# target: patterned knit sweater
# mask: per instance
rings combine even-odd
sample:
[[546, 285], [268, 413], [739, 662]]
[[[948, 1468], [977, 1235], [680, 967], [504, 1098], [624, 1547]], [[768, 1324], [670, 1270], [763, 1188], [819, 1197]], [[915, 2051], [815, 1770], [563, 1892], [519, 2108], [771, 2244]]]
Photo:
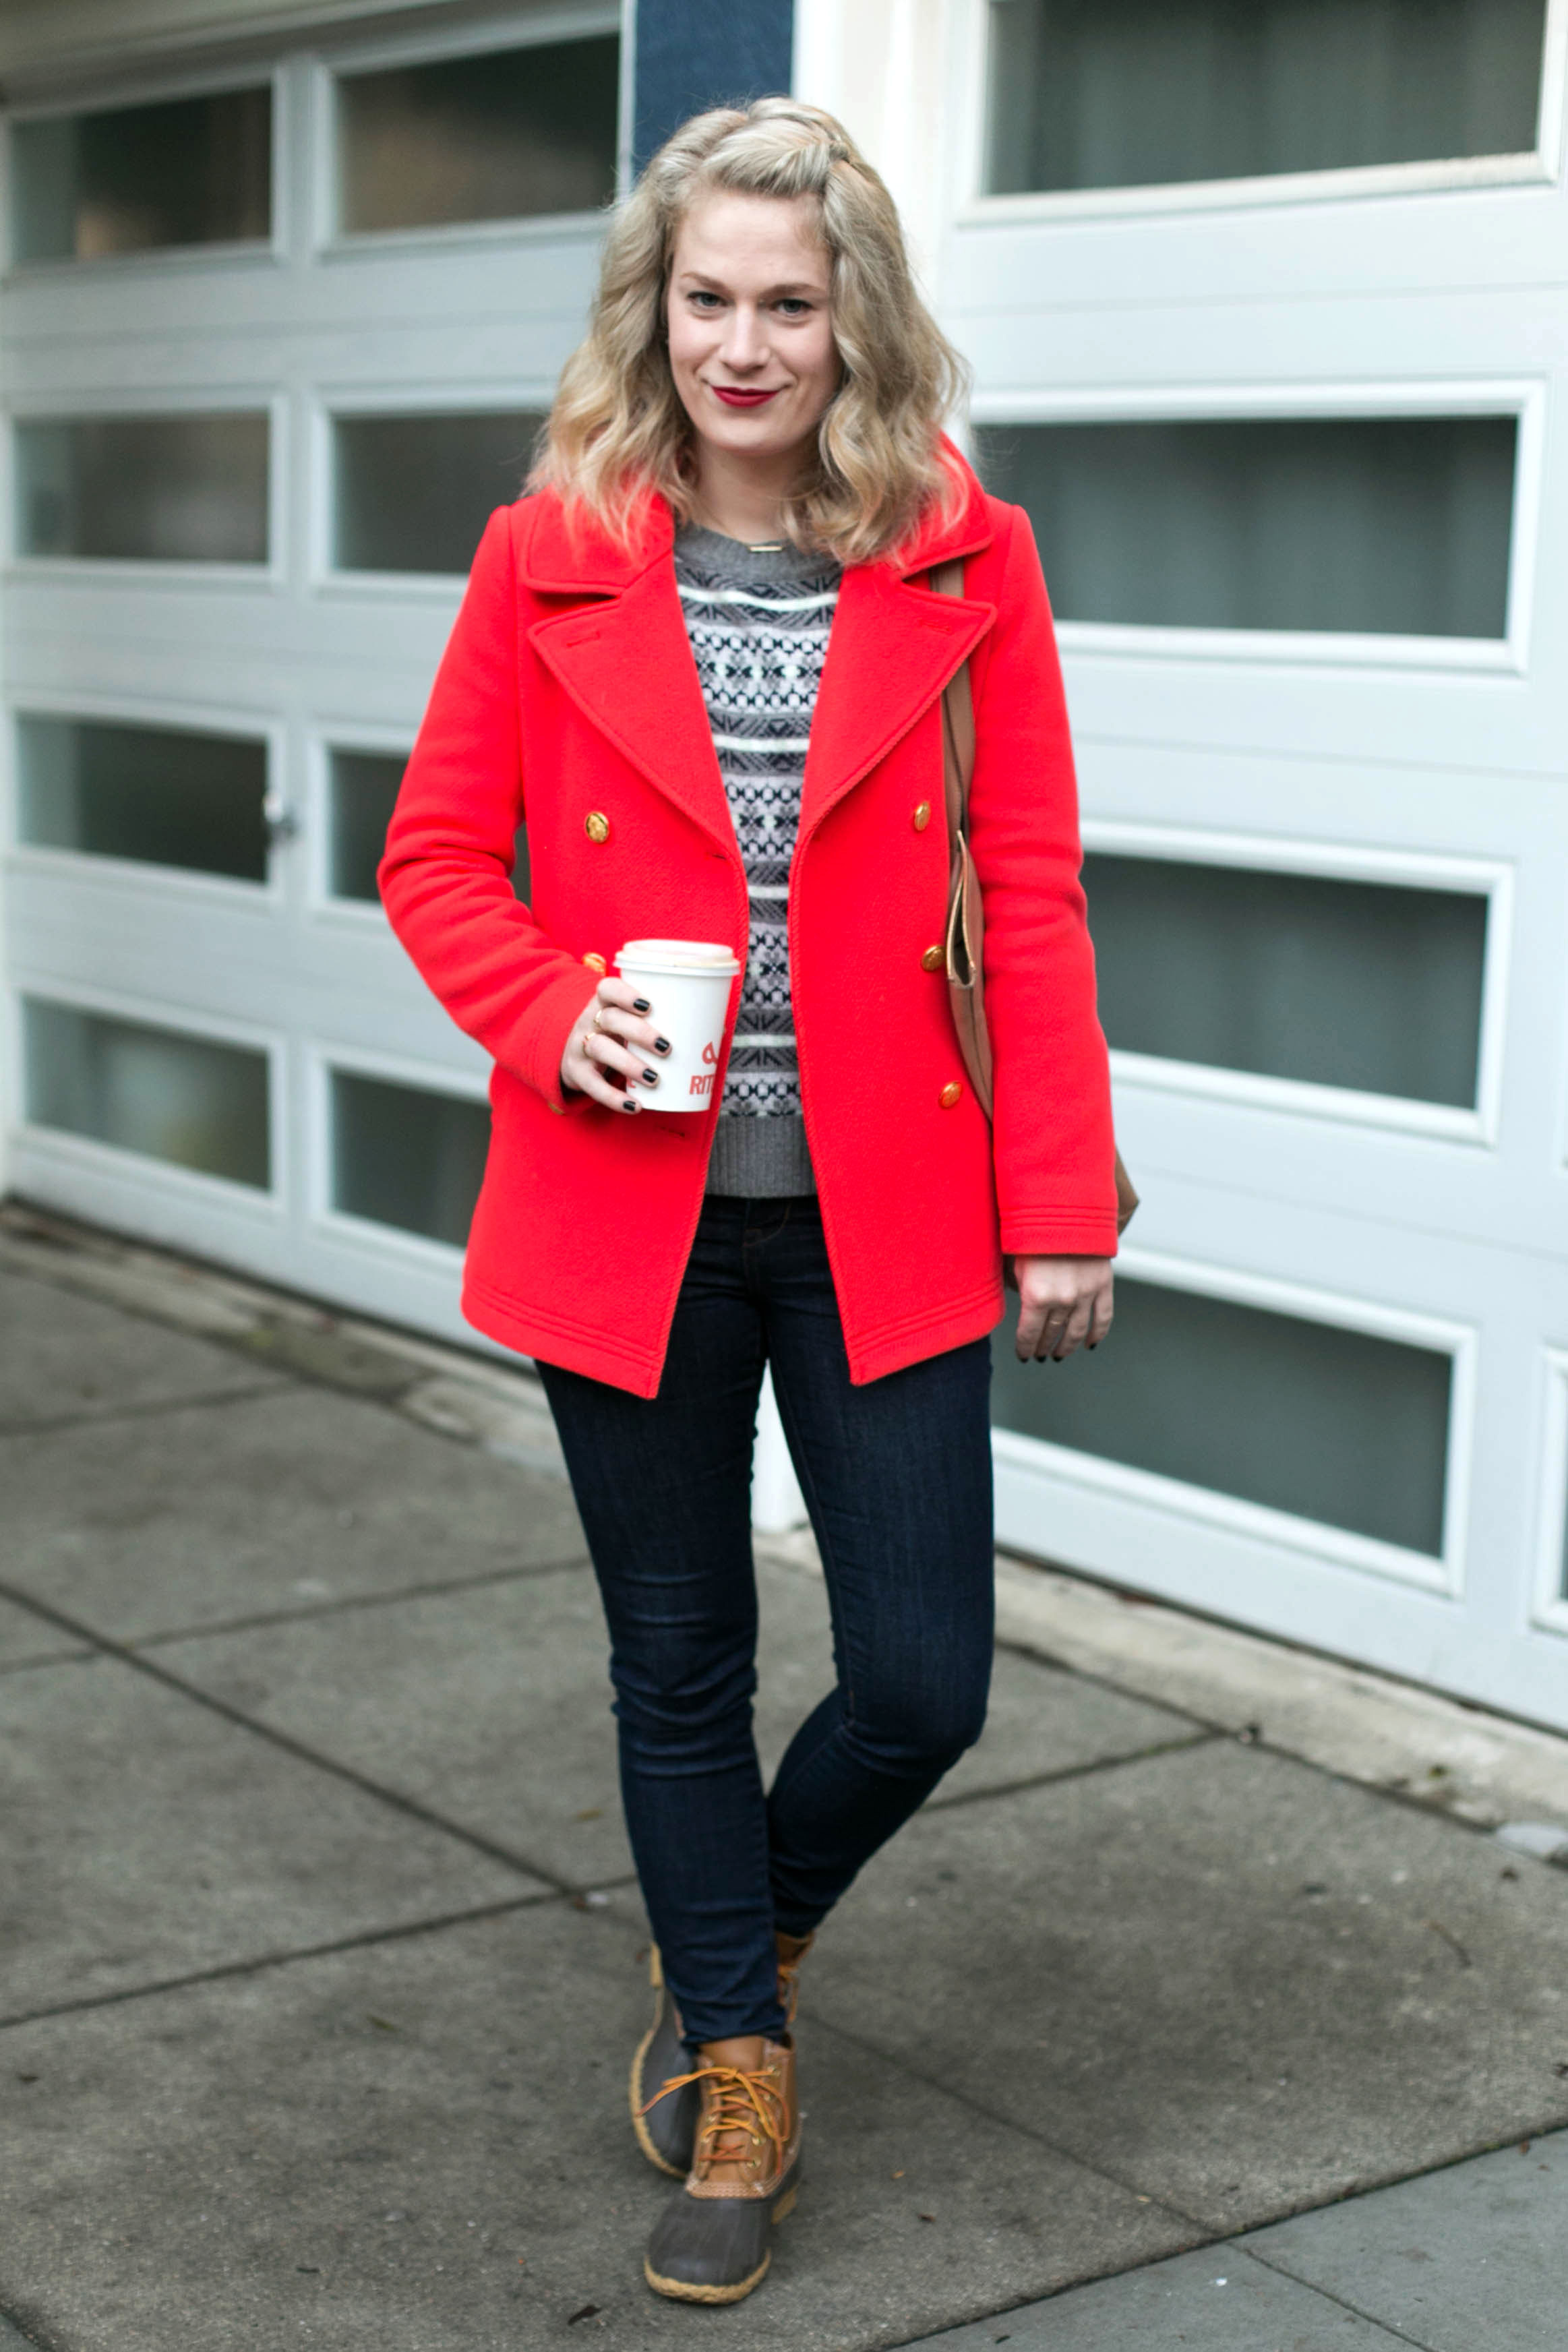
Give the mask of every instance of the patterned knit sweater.
[[787, 924], [789, 871], [796, 840], [807, 740], [838, 591], [840, 568], [829, 559], [789, 547], [763, 551], [689, 524], [677, 531], [674, 553], [678, 586], [748, 883], [750, 929], [747, 966], [708, 1176], [708, 1192], [754, 1198], [780, 1197], [816, 1191], [804, 1129], [790, 987]]

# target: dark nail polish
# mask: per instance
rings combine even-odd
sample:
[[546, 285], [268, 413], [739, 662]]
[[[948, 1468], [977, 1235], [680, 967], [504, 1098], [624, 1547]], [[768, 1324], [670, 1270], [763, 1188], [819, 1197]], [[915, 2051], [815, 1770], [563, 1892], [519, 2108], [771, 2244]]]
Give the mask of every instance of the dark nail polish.
[[667, 1039], [661, 1037], [655, 1040], [655, 1051], [667, 1055], [671, 1050], [670, 1042]]
[[1099, 1342], [1087, 1342], [1088, 1350], [1092, 1352], [1099, 1344]]
[[650, 1001], [637, 998], [634, 1002], [634, 1010], [640, 1013], [646, 1013], [651, 1009]]
[[623, 1108], [628, 1112], [636, 1112], [638, 1108], [638, 1105], [635, 1097], [628, 1095], [624, 1100]]
[[658, 1084], [658, 1073], [651, 1068], [644, 1066], [642, 1076], [646, 1083], [651, 1087]]

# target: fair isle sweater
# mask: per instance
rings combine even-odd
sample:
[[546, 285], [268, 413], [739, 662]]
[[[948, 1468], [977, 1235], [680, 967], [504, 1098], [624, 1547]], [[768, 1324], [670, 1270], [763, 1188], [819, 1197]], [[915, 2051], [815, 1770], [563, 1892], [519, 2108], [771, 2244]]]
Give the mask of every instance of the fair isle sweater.
[[805, 1133], [790, 986], [787, 910], [790, 867], [795, 845], [807, 740], [838, 590], [840, 569], [831, 559], [785, 546], [760, 551], [706, 529], [686, 524], [677, 531], [674, 552], [677, 583], [746, 876], [750, 906], [747, 964], [707, 1180], [709, 1192], [761, 1199], [811, 1193], [816, 1188]]

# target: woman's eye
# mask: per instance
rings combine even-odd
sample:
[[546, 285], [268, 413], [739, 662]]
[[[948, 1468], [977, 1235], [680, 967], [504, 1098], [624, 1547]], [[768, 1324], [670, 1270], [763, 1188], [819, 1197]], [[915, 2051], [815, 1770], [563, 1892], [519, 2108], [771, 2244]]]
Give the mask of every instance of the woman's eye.
[[812, 307], [809, 302], [800, 298], [782, 298], [778, 306], [787, 316], [797, 317], [808, 314]]

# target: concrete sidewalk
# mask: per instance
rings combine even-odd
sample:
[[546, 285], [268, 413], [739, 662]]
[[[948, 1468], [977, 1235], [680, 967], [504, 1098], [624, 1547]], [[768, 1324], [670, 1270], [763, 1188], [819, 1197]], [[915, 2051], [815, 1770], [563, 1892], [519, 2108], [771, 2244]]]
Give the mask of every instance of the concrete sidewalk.
[[[995, 1705], [986, 1740], [847, 1898], [807, 1968], [801, 2017], [809, 2185], [760, 2294], [729, 2314], [664, 2305], [640, 2284], [640, 2243], [663, 2195], [625, 2124], [625, 2064], [643, 2017], [646, 1931], [619, 1824], [598, 1602], [537, 1392], [514, 1375], [13, 1213], [0, 1227], [0, 1722], [7, 1892], [0, 1948], [0, 2306], [24, 2342], [58, 2352], [207, 2352], [294, 2342], [349, 2352], [497, 2352], [600, 2334], [636, 2347], [715, 2330], [735, 2347], [1100, 2346], [1517, 2352], [1561, 2339], [1567, 2153], [1540, 2137], [1568, 2123], [1568, 1873], [1499, 1843], [1491, 1825], [1519, 1807], [1568, 1823], [1568, 1746], [1158, 1612], [1121, 1611], [1088, 1585], [1008, 1570]], [[828, 1677], [826, 1608], [806, 1546], [764, 1557], [762, 1742], [770, 1761]], [[1254, 1675], [1282, 1738], [1239, 1709]], [[1424, 1761], [1447, 1738], [1463, 1768]]]
[[1427, 2352], [1557, 2352], [1568, 2332], [1568, 2134], [1502, 2150], [1171, 2260], [923, 2340], [931, 2352], [972, 2352], [1006, 2342], [1017, 2352], [1123, 2352], [1128, 2346], [1204, 2347], [1205, 2352], [1392, 2352], [1413, 2344]]

